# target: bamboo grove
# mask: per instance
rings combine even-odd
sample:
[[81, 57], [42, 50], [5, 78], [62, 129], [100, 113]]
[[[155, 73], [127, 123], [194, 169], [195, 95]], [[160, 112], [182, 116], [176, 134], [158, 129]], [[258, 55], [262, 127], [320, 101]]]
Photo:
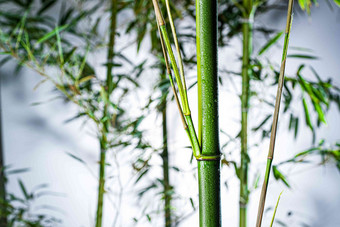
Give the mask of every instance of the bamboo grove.
[[[163, 225], [167, 227], [176, 226], [196, 212], [197, 199], [200, 227], [221, 226], [223, 214], [221, 207], [226, 204], [236, 209], [237, 205], [221, 200], [222, 171], [233, 172], [239, 183], [239, 227], [247, 227], [248, 219], [257, 215], [246, 212], [252, 192], [258, 189], [258, 182], [263, 178], [263, 184], [258, 209], [256, 226], [261, 227], [265, 207], [266, 195], [270, 193], [269, 181], [271, 171], [275, 179], [290, 187], [286, 174], [280, 170], [286, 165], [301, 165], [311, 157], [318, 156], [322, 158], [321, 165], [333, 161], [340, 170], [340, 145], [327, 146], [327, 141], [323, 140], [316, 144], [316, 132], [321, 125], [326, 123], [326, 116], [332, 102], [340, 107], [340, 89], [329, 80], [322, 78], [312, 66], [308, 66], [308, 61], [318, 59], [303, 48], [289, 48], [289, 39], [294, 36], [293, 10], [305, 10], [309, 16], [316, 1], [300, 0], [294, 4], [294, 0], [276, 2], [251, 0], [195, 0], [174, 1], [164, 0], [119, 0], [77, 1], [71, 2], [60, 0], [13, 0], [13, 2], [0, 1], [0, 66], [10, 62], [16, 62], [17, 71], [31, 69], [43, 78], [37, 87], [47, 82], [53, 85], [55, 95], [77, 108], [77, 114], [70, 121], [83, 121], [85, 126], [93, 131], [98, 144], [96, 152], [98, 157], [97, 190], [93, 227], [109, 226], [105, 221], [109, 216], [113, 221], [113, 226], [119, 226], [124, 190], [119, 170], [121, 155], [134, 157], [131, 163], [136, 193], [142, 204], [148, 193], [155, 199], [142, 205], [140, 218], [134, 218], [135, 225], [142, 221], [154, 227], [153, 220], [161, 216]], [[6, 187], [7, 178], [13, 173], [20, 174], [26, 169], [11, 170], [4, 162], [3, 138], [4, 130], [0, 124], [0, 197], [1, 203], [0, 226], [47, 226], [51, 223], [59, 223], [55, 218], [44, 215], [29, 215], [30, 208], [26, 205], [35, 201], [37, 192], [29, 192], [21, 180], [17, 182], [24, 195], [23, 199], [9, 193]], [[172, 115], [177, 115], [186, 134], [194, 162], [188, 162], [198, 186], [198, 199], [190, 197], [192, 211], [187, 215], [177, 201], [183, 199], [176, 191], [176, 182], [171, 181], [179, 176], [181, 172], [172, 161], [172, 145], [169, 136], [176, 128], [168, 122]], [[278, 128], [280, 124], [279, 114], [289, 118], [288, 130], [297, 138], [302, 120], [312, 133], [313, 144], [310, 149], [295, 154], [289, 159], [273, 163], [276, 137], [281, 137]], [[239, 134], [231, 135], [229, 125], [219, 125], [219, 107], [231, 101], [219, 96], [220, 91], [235, 83], [241, 88], [236, 92], [239, 99]], [[151, 72], [157, 80], [144, 106], [139, 108], [138, 116], [131, 114], [132, 96], [142, 89], [141, 81]], [[226, 50], [235, 39], [242, 48], [238, 60], [239, 71], [228, 70], [232, 59], [218, 65], [219, 50]], [[287, 15], [286, 27], [274, 30], [256, 22], [258, 18], [269, 13], [275, 8]], [[147, 131], [140, 125], [154, 114], [160, 115], [161, 127], [155, 125], [152, 130], [161, 132], [158, 140], [162, 141], [160, 146], [154, 145], [154, 138], [148, 140]], [[265, 168], [258, 167], [256, 172], [252, 171], [257, 164], [252, 159], [258, 147], [269, 139], [269, 149]], [[285, 73], [286, 63], [290, 58], [299, 60], [300, 64], [295, 75]], [[268, 109], [268, 114], [261, 119], [254, 119], [255, 102], [261, 103], [261, 108]], [[274, 49], [282, 51], [282, 59], [268, 59], [265, 54]], [[193, 104], [190, 89], [197, 87], [198, 110], [190, 109]], [[110, 198], [114, 198], [115, 213], [106, 212], [104, 208]], [[150, 186], [145, 183], [160, 166], [162, 176], [152, 180]], [[136, 60], [126, 51], [130, 46], [134, 47], [141, 60]], [[301, 105], [303, 117], [292, 109], [296, 98]], [[87, 167], [86, 161], [72, 153], [67, 153], [69, 157]], [[255, 34], [260, 35], [265, 42], [262, 46], [254, 46]], [[101, 52], [101, 67], [96, 67], [92, 60]], [[275, 223], [275, 215], [279, 205], [280, 195], [272, 215], [271, 226]], [[134, 35], [133, 43], [122, 44], [125, 38]], [[22, 201], [26, 208], [15, 207], [15, 201]], [[196, 69], [194, 82], [187, 75]], [[58, 12], [57, 18], [47, 15], [54, 10]], [[172, 105], [177, 106], [177, 113], [170, 113]], [[275, 98], [267, 92], [278, 89]], [[251, 138], [256, 136], [260, 138], [254, 145]], [[152, 164], [154, 159], [161, 160], [159, 165]], [[146, 187], [138, 192], [139, 184]], [[118, 177], [109, 175], [114, 170]], [[257, 89], [266, 85], [265, 91]], [[339, 1], [334, 0], [335, 5], [340, 6]], [[228, 141], [220, 140], [227, 135]], [[315, 79], [305, 75], [309, 72]], [[198, 124], [193, 120], [197, 114]]]

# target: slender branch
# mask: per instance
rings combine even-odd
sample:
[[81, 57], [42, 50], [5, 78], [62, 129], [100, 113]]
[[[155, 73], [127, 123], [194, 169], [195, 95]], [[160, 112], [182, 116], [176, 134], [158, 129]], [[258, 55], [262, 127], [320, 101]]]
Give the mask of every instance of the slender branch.
[[[170, 83], [175, 95], [176, 100], [184, 127], [188, 135], [190, 142], [192, 146], [194, 155], [197, 159], [201, 159], [202, 155], [200, 151], [200, 147], [191, 116], [188, 100], [186, 93], [186, 88], [180, 75], [178, 68], [171, 46], [169, 37], [166, 29], [164, 20], [157, 0], [153, 0], [153, 3], [158, 25], [160, 32], [160, 36], [162, 47], [163, 54], [165, 59], [167, 70], [169, 75]], [[181, 105], [177, 97], [177, 94], [173, 78], [171, 74], [170, 65], [168, 59], [168, 55], [169, 55], [171, 63], [175, 76], [178, 87], [181, 100]], [[181, 54], [178, 52], [179, 56]], [[176, 36], [176, 34], [173, 35]]]
[[179, 63], [180, 73], [183, 84], [183, 86], [185, 90], [185, 96], [187, 96], [187, 91], [186, 82], [185, 78], [184, 73], [183, 61], [181, 55], [179, 45], [177, 36], [176, 31], [171, 13], [170, 7], [169, 0], [164, 1], [166, 2], [167, 13], [169, 18], [170, 25], [174, 40], [175, 46], [176, 47], [177, 55]]
[[180, 113], [180, 115], [183, 125], [183, 126], [186, 131], [188, 127], [184, 118], [184, 117], [181, 105], [178, 97], [177, 92], [175, 88], [170, 66], [167, 54], [166, 55], [166, 50], [163, 37], [158, 23], [157, 22], [158, 26], [157, 27], [159, 32], [160, 38], [161, 43], [162, 51], [164, 57], [167, 73], [168, 74], [171, 85], [174, 95], [177, 106]]
[[281, 65], [279, 77], [277, 93], [276, 97], [274, 114], [272, 127], [270, 141], [269, 150], [267, 159], [267, 163], [265, 177], [262, 188], [259, 205], [256, 226], [260, 227], [262, 222], [263, 212], [264, 212], [266, 196], [272, 162], [274, 155], [275, 142], [277, 130], [277, 126], [279, 114], [280, 104], [283, 86], [287, 52], [288, 48], [289, 38], [292, 22], [292, 12], [293, 4], [294, 0], [289, 0], [288, 8], [287, 13], [287, 20], [286, 25], [284, 45]]

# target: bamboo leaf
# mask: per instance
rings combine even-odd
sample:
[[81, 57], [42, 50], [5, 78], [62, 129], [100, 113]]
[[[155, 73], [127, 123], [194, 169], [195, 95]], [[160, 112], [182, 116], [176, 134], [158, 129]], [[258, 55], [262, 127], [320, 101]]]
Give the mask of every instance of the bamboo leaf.
[[141, 181], [140, 180], [144, 175], [148, 173], [149, 169], [147, 169], [143, 171], [136, 180], [135, 183], [135, 184], [139, 182], [137, 181]]
[[314, 107], [317, 112], [319, 120], [325, 124], [327, 124], [324, 114], [324, 113], [319, 103], [318, 102], [314, 102], [314, 101], [312, 102]]
[[31, 196], [29, 195], [22, 181], [19, 179], [18, 182], [22, 192], [23, 193], [25, 198], [27, 199], [25, 200], [29, 200]]
[[60, 60], [62, 67], [64, 64], [64, 59], [62, 47], [60, 35], [59, 28], [57, 25], [56, 30], [57, 45], [59, 54]]
[[314, 131], [313, 125], [312, 125], [309, 112], [307, 104], [305, 98], [303, 98], [303, 106], [305, 115], [305, 119], [307, 126], [309, 126], [312, 131]]
[[196, 208], [194, 204], [193, 200], [190, 196], [190, 200], [189, 198], [192, 208], [194, 209], [192, 210], [196, 210]]
[[67, 152], [65, 153], [74, 159], [80, 162], [81, 163], [86, 165], [86, 162], [80, 158], [72, 154], [72, 153]]
[[273, 116], [271, 114], [267, 115], [267, 117], [256, 127], [252, 128], [252, 131], [258, 131], [269, 119]]
[[262, 55], [264, 53], [273, 45], [281, 38], [284, 33], [284, 31], [282, 31], [278, 33], [270, 40], [262, 47], [258, 53], [258, 55]]
[[21, 173], [27, 172], [31, 169], [29, 168], [23, 168], [19, 169], [13, 169], [15, 170], [6, 171], [6, 175], [16, 174]]
[[42, 6], [38, 12], [36, 13], [39, 15], [46, 11], [47, 10], [51, 7], [56, 3], [58, 2], [55, 0], [47, 0], [49, 1], [44, 1], [44, 2]]
[[305, 10], [306, 8], [306, 0], [298, 0], [299, 5], [302, 10]]
[[306, 59], [315, 60], [320, 59], [316, 56], [311, 55], [295, 54], [289, 54], [291, 55], [287, 55], [287, 57], [292, 58], [299, 58]]
[[87, 76], [79, 80], [79, 84], [86, 82], [96, 77], [92, 75], [89, 76]]
[[59, 31], [60, 32], [66, 29], [66, 27], [67, 29], [69, 25], [65, 25], [58, 27], [58, 26], [53, 30], [45, 35], [36, 42], [38, 44], [39, 44], [49, 39], [55, 35], [57, 35], [55, 34]]
[[340, 6], [340, 0], [334, 0], [334, 2], [339, 8]]
[[279, 171], [275, 165], [274, 164], [272, 168], [273, 170], [274, 178], [277, 180], [282, 180], [283, 183], [289, 188], [290, 188], [290, 186], [285, 176]]

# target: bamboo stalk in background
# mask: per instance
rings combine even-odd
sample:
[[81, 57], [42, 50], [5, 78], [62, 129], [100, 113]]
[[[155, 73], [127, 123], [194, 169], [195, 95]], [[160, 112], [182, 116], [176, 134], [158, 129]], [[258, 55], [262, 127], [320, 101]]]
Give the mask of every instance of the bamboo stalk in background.
[[[171, 212], [171, 194], [169, 193], [171, 189], [169, 175], [169, 158], [167, 140], [168, 142], [167, 133], [167, 94], [162, 94], [163, 99], [162, 102], [162, 124], [163, 146], [163, 151], [161, 157], [162, 157], [163, 165], [163, 175], [164, 197], [164, 212], [165, 226], [167, 227], [171, 227], [172, 225]], [[165, 79], [165, 73], [162, 73], [162, 79]]]
[[[110, 122], [111, 122], [109, 117], [108, 108], [109, 103], [105, 103], [103, 117], [103, 119], [107, 118], [106, 119], [103, 124], [103, 131], [100, 140], [100, 147], [99, 176], [98, 199], [97, 204], [96, 223], [96, 227], [102, 227], [103, 211], [103, 207], [105, 188], [105, 169], [107, 146], [107, 135]], [[110, 20], [109, 41], [108, 46], [107, 65], [106, 88], [107, 100], [110, 100], [110, 95], [113, 90], [113, 84], [112, 75], [114, 51], [115, 37], [116, 28], [117, 6], [117, 0], [111, 0], [111, 7], [110, 11], [111, 15]]]
[[256, 226], [259, 227], [261, 226], [266, 197], [267, 190], [272, 161], [274, 156], [275, 141], [276, 137], [280, 105], [281, 98], [284, 81], [284, 77], [286, 61], [287, 53], [292, 22], [292, 16], [293, 0], [289, 0], [288, 8], [287, 13], [287, 20], [286, 24], [284, 44], [280, 71], [278, 85], [277, 93], [276, 97], [274, 113], [272, 127], [270, 141], [269, 150], [267, 159], [267, 163], [265, 175], [260, 198], [257, 219]]
[[247, 208], [249, 196], [248, 183], [248, 166], [249, 162], [248, 149], [248, 113], [249, 107], [250, 73], [250, 59], [252, 52], [252, 40], [253, 32], [252, 28], [253, 14], [253, 0], [243, 0], [243, 7], [244, 8], [243, 17], [242, 31], [243, 41], [242, 69], [241, 71], [242, 81], [241, 108], [241, 132], [240, 136], [241, 142], [241, 151], [240, 172], [239, 176], [240, 182], [239, 207], [239, 227], [247, 227]]
[[0, 227], [7, 227], [7, 220], [6, 207], [1, 204], [6, 202], [6, 188], [4, 162], [4, 156], [2, 132], [2, 109], [1, 90], [1, 75], [0, 78]]

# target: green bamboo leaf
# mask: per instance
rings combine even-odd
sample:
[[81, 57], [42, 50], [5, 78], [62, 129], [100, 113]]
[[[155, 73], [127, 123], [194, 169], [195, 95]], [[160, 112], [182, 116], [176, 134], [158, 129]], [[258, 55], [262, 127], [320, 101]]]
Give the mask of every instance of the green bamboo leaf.
[[284, 33], [284, 31], [282, 31], [278, 33], [263, 46], [258, 53], [258, 55], [261, 55], [265, 52], [280, 39]]
[[194, 209], [192, 210], [196, 210], [196, 208], [194, 204], [193, 200], [190, 196], [190, 200], [189, 198], [192, 208]]
[[314, 107], [317, 112], [319, 120], [325, 124], [327, 124], [324, 114], [324, 113], [319, 103], [318, 102], [314, 102], [314, 101], [312, 102]]
[[256, 127], [252, 128], [252, 131], [258, 131], [269, 119], [273, 116], [271, 114], [267, 115], [267, 117]]
[[96, 78], [92, 75], [88, 76], [86, 76], [81, 79], [80, 79], [78, 83], [80, 84], [88, 81], [94, 78]]
[[295, 140], [297, 137], [298, 130], [299, 124], [299, 118], [295, 118], [295, 121], [294, 126], [295, 124], [294, 136]]
[[59, 28], [57, 25], [56, 30], [57, 45], [60, 59], [60, 61], [63, 68], [64, 63], [64, 59], [62, 46], [61, 41]]
[[67, 25], [69, 24], [65, 25], [58, 27], [58, 26], [53, 30], [45, 35], [36, 42], [38, 44], [39, 44], [49, 39], [55, 35], [57, 35], [55, 34], [59, 31], [60, 32], [66, 29], [66, 27], [67, 29], [69, 25]]
[[289, 188], [290, 188], [290, 186], [285, 176], [279, 171], [275, 165], [272, 166], [274, 177], [277, 180], [282, 180], [283, 183]]
[[302, 10], [305, 10], [306, 8], [306, 0], [298, 0], [299, 5]]
[[138, 177], [135, 182], [135, 184], [139, 182], [137, 181], [141, 181], [140, 180], [144, 175], [148, 173], [149, 169], [147, 169], [143, 171]]
[[295, 158], [307, 155], [313, 152], [314, 151], [318, 150], [318, 148], [313, 148], [309, 149], [305, 151], [300, 152], [293, 157]]
[[51, 7], [56, 3], [58, 2], [55, 0], [47, 0], [49, 1], [44, 1], [44, 2], [42, 6], [38, 12], [36, 13], [39, 15], [46, 11], [47, 10]]
[[340, 6], [340, 0], [334, 0], [334, 2], [339, 8]]
[[288, 55], [287, 56], [287, 57], [292, 58], [299, 58], [306, 59], [315, 60], [320, 59], [316, 56], [311, 55], [295, 54], [290, 54]]
[[83, 164], [86, 164], [86, 162], [80, 158], [72, 154], [73, 153], [66, 152], [67, 156], [68, 155], [79, 162]]
[[313, 125], [312, 125], [309, 112], [307, 104], [305, 98], [303, 98], [303, 105], [305, 116], [306, 124], [309, 126], [312, 131], [314, 131]]
[[29, 195], [22, 181], [19, 179], [18, 182], [22, 192], [23, 193], [26, 200], [29, 200], [31, 196]]
[[16, 174], [21, 173], [27, 172], [31, 169], [29, 168], [23, 168], [19, 169], [13, 169], [15, 170], [6, 171], [6, 175]]

